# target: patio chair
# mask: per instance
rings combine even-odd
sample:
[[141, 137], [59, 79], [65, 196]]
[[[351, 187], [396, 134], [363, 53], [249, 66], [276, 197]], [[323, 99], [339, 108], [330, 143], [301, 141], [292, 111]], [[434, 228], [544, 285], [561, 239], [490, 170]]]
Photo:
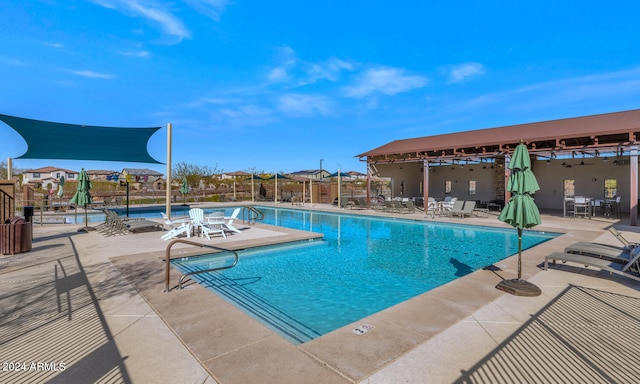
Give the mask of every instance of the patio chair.
[[205, 237], [210, 240], [212, 235], [221, 235], [224, 239], [226, 236], [224, 229], [225, 221], [223, 212], [215, 212], [207, 217], [207, 223], [202, 222], [201, 226], [202, 232]]
[[201, 233], [202, 228], [205, 224], [204, 211], [200, 208], [191, 208], [189, 211], [189, 215], [193, 229], [199, 234]]
[[227, 217], [224, 217], [224, 224], [223, 226], [229, 230], [236, 233], [241, 233], [241, 231], [235, 227], [233, 226], [233, 222], [237, 219], [241, 210], [239, 207], [234, 209], [231, 216]]
[[454, 200], [450, 207], [444, 204], [443, 205], [443, 209], [445, 209], [447, 213], [448, 216], [461, 215], [464, 207], [464, 201], [460, 200]]
[[463, 201], [463, 205], [461, 209], [457, 210], [457, 211], [452, 209], [451, 214], [451, 216], [459, 216], [463, 218], [467, 216], [471, 217], [473, 213], [474, 208], [475, 210], [476, 201]]
[[640, 249], [631, 252], [629, 261], [625, 264], [621, 264], [617, 262], [581, 254], [569, 253], [553, 253], [545, 257], [543, 270], [547, 270], [549, 261], [550, 259], [554, 265], [558, 259], [564, 263], [571, 262], [584, 265], [585, 268], [591, 266], [599, 268], [612, 274], [614, 273], [640, 281], [640, 277], [639, 277], [629, 271], [633, 265], [637, 272], [640, 261]]
[[614, 227], [610, 226], [611, 227], [607, 228], [609, 232], [610, 232], [623, 244], [625, 249], [631, 249], [635, 248], [640, 247], [640, 244], [638, 243], [629, 242], [626, 238], [624, 238], [623, 234]]
[[187, 238], [190, 238], [191, 228], [192, 230], [190, 223], [183, 223], [179, 226], [173, 228], [163, 235], [162, 234], [161, 239], [166, 241], [167, 240], [177, 237], [182, 234], [185, 234]]
[[160, 237], [164, 240], [176, 237], [181, 234], [185, 233], [188, 238], [190, 237], [192, 228], [190, 218], [181, 218], [171, 219], [163, 212], [160, 212], [166, 224], [169, 228], [168, 233]]
[[590, 257], [596, 259], [601, 259], [612, 263], [616, 263], [620, 265], [626, 265], [632, 258], [630, 251], [621, 247], [596, 243], [582, 242], [578, 242], [565, 247], [565, 253], [577, 254], [585, 257], [586, 258]]
[[374, 208], [374, 210], [378, 211], [387, 212], [394, 212], [392, 211], [396, 208], [395, 207], [392, 201], [386, 201], [386, 200], [380, 205], [376, 205]]
[[142, 232], [150, 230], [163, 230], [163, 225], [160, 223], [142, 218], [131, 219], [123, 218], [114, 213], [112, 214], [116, 216], [111, 216], [111, 227], [113, 231], [112, 234], [118, 233], [123, 234], [130, 233]]
[[350, 207], [352, 209], [359, 209], [357, 210], [367, 209], [367, 207], [366, 200], [362, 198], [355, 198], [357, 199], [353, 199], [351, 204]]
[[407, 200], [405, 203], [404, 210], [401, 211], [401, 212], [409, 214], [410, 213], [414, 213], [416, 210], [416, 208], [412, 200]]
[[574, 202], [573, 209], [574, 217], [581, 216], [591, 219], [590, 209], [591, 211], [591, 206], [589, 201], [585, 197], [581, 196], [574, 196]]

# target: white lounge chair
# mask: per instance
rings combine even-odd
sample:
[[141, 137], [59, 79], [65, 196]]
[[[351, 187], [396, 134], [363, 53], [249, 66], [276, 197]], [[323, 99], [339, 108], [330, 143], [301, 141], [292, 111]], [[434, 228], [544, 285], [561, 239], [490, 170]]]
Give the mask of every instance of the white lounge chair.
[[181, 226], [173, 228], [163, 235], [162, 234], [161, 239], [166, 241], [167, 240], [172, 239], [182, 234], [186, 234], [187, 238], [191, 237], [190, 236], [191, 231], [191, 227], [190, 223], [183, 223]]
[[179, 235], [184, 233], [190, 239], [191, 231], [192, 227], [190, 218], [184, 218], [170, 219], [164, 212], [160, 212], [165, 222], [169, 229], [167, 233], [162, 235], [160, 239], [166, 240], [177, 237]]

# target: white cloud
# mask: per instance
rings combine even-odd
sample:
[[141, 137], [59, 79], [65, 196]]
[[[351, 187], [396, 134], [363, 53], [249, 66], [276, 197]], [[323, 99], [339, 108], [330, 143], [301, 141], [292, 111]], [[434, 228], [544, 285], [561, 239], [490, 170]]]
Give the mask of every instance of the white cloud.
[[332, 104], [329, 98], [322, 96], [315, 96], [299, 94], [287, 94], [280, 97], [278, 101], [279, 110], [285, 114], [292, 117], [297, 117], [312, 116], [318, 114], [326, 116], [332, 114]]
[[491, 93], [480, 95], [464, 103], [460, 104], [460, 108], [483, 108], [489, 105], [495, 105], [502, 104], [513, 110], [534, 110], [552, 106], [567, 105], [579, 102], [583, 103], [592, 102], [603, 103], [620, 97], [637, 98], [640, 94], [640, 66], [629, 70], [611, 72], [594, 75], [562, 79], [530, 85], [502, 92]]
[[228, 0], [185, 0], [186, 3], [198, 12], [216, 21], [219, 21], [220, 15], [224, 11], [226, 6], [229, 2]]
[[284, 82], [288, 81], [290, 77], [286, 68], [284, 67], [276, 67], [271, 70], [267, 76], [269, 81], [272, 82], [277, 83]]
[[44, 45], [47, 46], [55, 48], [64, 48], [64, 45], [60, 43], [53, 43], [45, 42]]
[[19, 67], [27, 66], [27, 63], [19, 59], [11, 57], [0, 56], [0, 63], [5, 63], [12, 66]]
[[247, 105], [234, 109], [221, 109], [214, 113], [214, 116], [225, 123], [237, 126], [252, 126], [268, 124], [274, 120], [271, 112], [269, 109], [252, 105]]
[[118, 54], [125, 56], [143, 58], [148, 58], [151, 56], [151, 52], [144, 50], [142, 51], [119, 51]]
[[355, 85], [343, 88], [345, 95], [351, 97], [362, 98], [377, 93], [381, 93], [387, 95], [394, 95], [425, 87], [428, 83], [428, 78], [417, 75], [407, 75], [403, 69], [382, 67], [367, 70], [359, 79]]
[[114, 75], [95, 72], [96, 71], [86, 70], [75, 70], [70, 72], [78, 76], [90, 78], [103, 79], [111, 79], [115, 77]]
[[449, 83], [459, 83], [464, 81], [468, 78], [482, 75], [486, 73], [486, 71], [483, 65], [479, 63], [465, 63], [451, 66], [448, 70]]
[[159, 2], [152, 0], [91, 0], [95, 3], [100, 6], [118, 11], [128, 16], [139, 17], [149, 20], [159, 25], [162, 30], [167, 34], [176, 37], [180, 40], [190, 37], [190, 33], [181, 20], [165, 9], [165, 3]]
[[306, 63], [305, 73], [307, 77], [301, 81], [305, 84], [314, 83], [319, 80], [325, 79], [331, 81], [337, 81], [339, 78], [343, 70], [349, 71], [353, 70], [353, 65], [345, 61], [335, 58], [330, 58], [329, 60], [319, 63]]
[[353, 64], [333, 57], [325, 61], [316, 63], [300, 60], [292, 48], [285, 46], [278, 49], [278, 65], [268, 72], [267, 76], [269, 81], [273, 83], [287, 83], [292, 86], [297, 87], [315, 83], [320, 80], [337, 81], [344, 70], [353, 70]]

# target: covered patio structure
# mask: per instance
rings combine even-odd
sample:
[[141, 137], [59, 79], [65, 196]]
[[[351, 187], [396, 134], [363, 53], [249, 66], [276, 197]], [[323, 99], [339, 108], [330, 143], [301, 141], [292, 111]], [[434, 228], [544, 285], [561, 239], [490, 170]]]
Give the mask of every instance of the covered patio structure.
[[451, 194], [464, 194], [463, 199], [474, 200], [496, 200], [507, 201], [509, 197], [505, 187], [509, 174], [505, 165], [516, 147], [521, 141], [526, 144], [532, 159], [532, 166], [542, 188], [536, 195], [536, 203], [542, 209], [562, 209], [566, 193], [597, 197], [604, 195], [606, 188], [620, 198], [621, 203], [618, 212], [629, 213], [630, 225], [637, 225], [638, 195], [638, 150], [637, 139], [640, 135], [640, 110], [625, 111], [446, 134], [407, 139], [396, 140], [358, 155], [361, 160], [367, 162], [367, 177], [369, 181], [373, 175], [392, 178], [392, 196], [397, 197], [419, 197], [427, 201], [429, 197]]

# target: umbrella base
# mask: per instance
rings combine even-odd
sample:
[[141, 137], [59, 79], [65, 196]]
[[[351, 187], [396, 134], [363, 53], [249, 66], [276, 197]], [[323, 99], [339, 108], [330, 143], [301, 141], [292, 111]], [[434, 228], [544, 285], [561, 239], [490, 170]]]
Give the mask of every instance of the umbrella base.
[[497, 284], [496, 288], [505, 292], [518, 296], [526, 296], [530, 297], [539, 296], [541, 292], [540, 288], [533, 284], [521, 279], [512, 279], [510, 280], [504, 280]]
[[78, 229], [77, 232], [86, 232], [95, 231], [96, 229], [97, 228], [89, 227], [82, 227]]

